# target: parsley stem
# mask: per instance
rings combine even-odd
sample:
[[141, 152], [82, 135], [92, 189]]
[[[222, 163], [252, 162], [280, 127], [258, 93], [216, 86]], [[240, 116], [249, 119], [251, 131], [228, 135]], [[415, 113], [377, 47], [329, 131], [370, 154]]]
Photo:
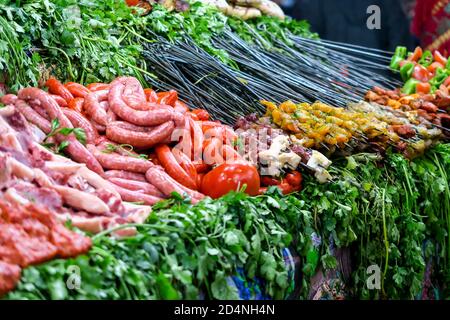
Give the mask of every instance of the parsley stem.
[[76, 78], [73, 73], [72, 68], [71, 60], [70, 59], [64, 50], [63, 50], [59, 48], [48, 45], [47, 46], [48, 48], [56, 50], [60, 52], [64, 55], [67, 60], [68, 66], [68, 71], [71, 78], [74, 79]]

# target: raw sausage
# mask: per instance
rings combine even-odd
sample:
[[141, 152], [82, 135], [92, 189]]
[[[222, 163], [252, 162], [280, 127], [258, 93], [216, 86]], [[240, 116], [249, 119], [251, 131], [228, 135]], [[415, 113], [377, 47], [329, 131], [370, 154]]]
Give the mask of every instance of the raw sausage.
[[41, 89], [35, 88], [29, 87], [31, 88], [27, 88], [21, 89], [18, 93], [18, 98], [26, 101], [30, 100], [34, 100], [41, 105], [40, 106], [44, 108], [51, 119], [59, 118], [58, 119], [61, 127], [73, 128], [72, 127], [71, 123], [63, 113], [61, 109], [54, 99], [47, 93]]
[[[61, 107], [67, 107], [68, 105], [68, 101], [65, 100], [65, 99], [58, 95], [52, 94], [49, 95], [57, 102], [57, 104]], [[73, 99], [69, 100], [69, 103], [71, 100]]]
[[103, 167], [107, 169], [122, 170], [144, 173], [151, 167], [154, 166], [151, 161], [146, 160], [132, 157], [115, 154], [110, 154], [102, 152], [93, 145], [87, 145], [88, 150], [90, 151]]
[[69, 145], [66, 147], [65, 152], [70, 155], [73, 160], [80, 163], [85, 163], [87, 167], [98, 174], [103, 175], [103, 169], [101, 165], [97, 159], [87, 150], [85, 146], [80, 143], [72, 134], [67, 137], [63, 136], [59, 134], [55, 136], [60, 143], [65, 140], [69, 140]]
[[0, 102], [5, 105], [14, 104], [17, 100], [18, 99], [16, 95], [12, 94], [7, 94], [1, 97], [0, 98]]
[[135, 78], [131, 77], [122, 77], [120, 78], [123, 82], [124, 88], [122, 96], [124, 102], [130, 107], [135, 109], [139, 108], [142, 104], [146, 102], [146, 96], [144, 90], [141, 85], [139, 81]]
[[107, 111], [100, 105], [100, 101], [104, 100], [108, 95], [108, 90], [103, 90], [101, 91], [97, 91], [89, 93], [85, 98], [84, 108], [86, 113], [90, 116], [92, 120], [101, 125], [105, 127], [110, 120], [108, 116]]
[[117, 185], [113, 185], [116, 190], [120, 195], [123, 201], [134, 202], [142, 202], [147, 205], [152, 205], [162, 200], [163, 199], [152, 195], [146, 194], [136, 191], [129, 190], [121, 187]]
[[163, 192], [166, 196], [170, 196], [172, 192], [176, 192], [181, 195], [186, 194], [191, 197], [193, 204], [204, 198], [204, 195], [200, 193], [185, 187], [180, 184], [173, 179], [163, 170], [155, 166], [149, 169], [146, 173], [146, 177], [149, 182]]
[[104, 177], [107, 179], [112, 178], [119, 178], [129, 180], [133, 180], [137, 181], [146, 182], [147, 181], [144, 174], [137, 173], [123, 170], [109, 170], [104, 173]]
[[119, 178], [109, 178], [108, 180], [112, 183], [123, 188], [134, 191], [139, 191], [140, 189], [143, 193], [162, 198], [164, 197], [164, 194], [155, 187], [147, 182], [138, 181]]
[[51, 130], [51, 125], [49, 121], [43, 117], [38, 113], [24, 101], [19, 99], [18, 99], [15, 104], [17, 109], [22, 113], [29, 122], [35, 125], [40, 129], [46, 134], [49, 134]]
[[181, 184], [191, 189], [197, 189], [196, 180], [196, 176], [194, 177], [190, 176], [180, 165], [177, 161], [175, 157], [170, 149], [167, 145], [159, 145], [155, 148], [155, 152], [157, 156], [159, 161], [166, 171], [170, 176]]
[[98, 135], [97, 131], [94, 128], [90, 122], [82, 115], [76, 111], [67, 108], [63, 108], [63, 112], [65, 116], [69, 119], [74, 127], [76, 127], [80, 128], [84, 130], [86, 134], [86, 142], [92, 144], [97, 139]]
[[64, 85], [64, 86], [74, 97], [78, 97], [83, 98], [88, 94], [90, 93], [90, 90], [78, 83], [73, 82], [69, 82]]
[[49, 88], [49, 92], [56, 95], [60, 96], [63, 99], [68, 103], [70, 100], [74, 98], [72, 94], [70, 92], [61, 82], [54, 78], [50, 78], [46, 81], [45, 85]]
[[147, 148], [151, 147], [165, 139], [169, 137], [174, 129], [174, 125], [173, 121], [169, 121], [158, 126], [150, 128], [147, 128], [148, 132], [143, 132], [126, 129], [127, 125], [123, 126], [123, 122], [117, 121], [109, 124], [106, 129], [106, 135], [109, 139], [118, 143], [127, 143], [135, 147], [140, 148]]
[[[171, 120], [180, 121], [180, 119], [176, 112], [163, 109], [148, 111], [141, 111], [133, 109], [126, 104], [122, 98], [122, 96], [124, 89], [123, 78], [118, 78], [112, 82], [108, 97], [110, 108], [117, 116], [135, 125], [148, 126], [155, 126]], [[179, 114], [183, 117], [183, 115]]]

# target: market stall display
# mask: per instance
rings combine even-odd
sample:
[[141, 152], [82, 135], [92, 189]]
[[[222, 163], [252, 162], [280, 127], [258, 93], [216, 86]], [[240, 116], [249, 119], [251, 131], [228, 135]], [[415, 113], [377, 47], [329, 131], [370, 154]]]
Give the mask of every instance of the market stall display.
[[[7, 299], [250, 299], [437, 299], [449, 297], [450, 227], [450, 196], [449, 101], [446, 58], [438, 53], [420, 53], [419, 48], [409, 56], [400, 48], [390, 66], [398, 69], [412, 64], [417, 72], [404, 69], [403, 74], [421, 81], [410, 91], [397, 80], [377, 73], [388, 69], [389, 53], [317, 40], [305, 23], [282, 17], [280, 13], [244, 21], [201, 3], [167, 1], [171, 11], [155, 3], [115, 0], [93, 2], [27, 1], [22, 5], [12, 2], [0, 5], [0, 41], [2, 92], [0, 99], [0, 255], [0, 295]], [[366, 284], [368, 266], [379, 266], [381, 289], [369, 290]], [[261, 8], [261, 1], [232, 2]], [[427, 81], [419, 77], [423, 68], [429, 68]]]

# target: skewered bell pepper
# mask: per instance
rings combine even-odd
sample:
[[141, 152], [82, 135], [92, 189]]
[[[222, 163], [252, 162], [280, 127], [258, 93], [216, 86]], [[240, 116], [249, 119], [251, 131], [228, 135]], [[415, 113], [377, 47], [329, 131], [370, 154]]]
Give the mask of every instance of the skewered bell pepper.
[[433, 56], [431, 52], [432, 51], [426, 50], [423, 54], [418, 63], [425, 67], [426, 67], [430, 66], [433, 62]]
[[443, 68], [437, 68], [435, 76], [429, 81], [430, 85], [434, 88], [439, 88], [439, 87], [447, 78], [450, 74], [450, 71], [441, 69]]
[[416, 87], [418, 83], [420, 83], [419, 81], [413, 78], [410, 78], [404, 85], [401, 91], [406, 94], [412, 94], [416, 92]]
[[400, 46], [396, 48], [395, 53], [391, 60], [390, 67], [393, 70], [399, 70], [400, 68], [399, 63], [404, 60], [407, 54], [407, 48], [405, 47], [400, 47]]
[[411, 62], [409, 62], [405, 64], [400, 68], [400, 74], [403, 81], [406, 81], [411, 78], [412, 75], [414, 71], [415, 65]]

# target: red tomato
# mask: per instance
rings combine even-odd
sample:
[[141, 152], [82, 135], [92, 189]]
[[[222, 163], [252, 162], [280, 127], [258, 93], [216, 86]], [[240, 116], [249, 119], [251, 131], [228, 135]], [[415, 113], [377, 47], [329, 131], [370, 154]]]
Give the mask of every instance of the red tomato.
[[195, 109], [191, 111], [197, 115], [198, 119], [202, 121], [208, 121], [210, 117], [209, 113], [206, 110], [202, 109]]
[[420, 65], [416, 65], [414, 68], [413, 74], [412, 77], [422, 82], [428, 82], [432, 76], [428, 70], [424, 67]]
[[226, 194], [231, 191], [237, 191], [245, 185], [246, 185], [245, 192], [250, 195], [258, 195], [260, 186], [260, 178], [257, 169], [253, 166], [244, 162], [238, 162], [236, 163], [225, 163], [220, 165], [205, 175], [202, 182], [201, 192], [213, 198], [218, 198]]
[[50, 78], [46, 81], [45, 86], [49, 87], [49, 92], [53, 94], [58, 95], [64, 99], [67, 103], [75, 97], [70, 93], [70, 92], [61, 82], [54, 78]]
[[439, 62], [434, 62], [429, 66], [428, 65], [427, 70], [432, 73], [435, 74], [435, 73], [437, 69], [437, 68], [441, 68], [443, 69], [445, 68], [444, 65]]
[[295, 191], [294, 187], [285, 181], [284, 181], [279, 185], [277, 186], [281, 191], [284, 195], [291, 193]]
[[423, 51], [421, 47], [416, 47], [415, 51], [413, 53], [407, 60], [410, 61], [417, 61], [422, 57], [423, 53]]
[[199, 173], [201, 174], [197, 174], [197, 181], [196, 181], [198, 186], [201, 186], [202, 185], [203, 177], [206, 175], [203, 173]]
[[285, 180], [291, 185], [295, 187], [301, 186], [301, 183], [303, 179], [301, 173], [297, 171], [292, 171], [291, 173], [287, 174]]
[[431, 89], [431, 85], [429, 83], [425, 82], [421, 82], [416, 85], [416, 93], [428, 94], [429, 93]]
[[129, 6], [134, 6], [138, 5], [139, 1], [140, 0], [126, 0], [126, 4]]
[[157, 98], [157, 103], [162, 104], [169, 105], [173, 107], [175, 106], [175, 103], [178, 99], [178, 94], [175, 90], [171, 90], [167, 92], [161, 92], [157, 93], [158, 99]]
[[433, 57], [435, 61], [442, 64], [442, 65], [446, 65], [448, 60], [438, 51], [436, 51], [438, 50], [434, 51]]
[[261, 181], [262, 185], [267, 186], [280, 185], [281, 183], [281, 181], [275, 178], [270, 177], [266, 176], [262, 176], [264, 177], [261, 177]]

